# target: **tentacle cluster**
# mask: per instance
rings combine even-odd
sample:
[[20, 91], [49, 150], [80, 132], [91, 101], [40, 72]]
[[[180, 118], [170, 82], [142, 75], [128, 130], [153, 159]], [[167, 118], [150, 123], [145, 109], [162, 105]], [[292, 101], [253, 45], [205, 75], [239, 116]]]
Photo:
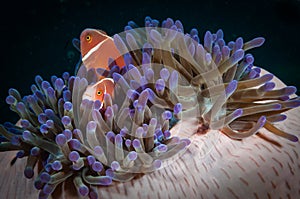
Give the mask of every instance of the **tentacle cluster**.
[[[223, 31], [219, 29], [216, 33], [206, 32], [204, 38], [203, 43], [200, 43], [197, 29], [192, 29], [189, 34], [184, 34], [184, 28], [180, 21], [176, 20], [175, 22], [169, 18], [163, 21], [161, 27], [158, 26], [159, 22], [146, 16], [145, 23], [145, 28], [140, 28], [132, 21], [128, 23], [123, 33], [114, 36], [115, 43], [119, 50], [124, 56], [127, 62], [135, 66], [135, 70], [145, 73], [143, 77], [138, 77], [142, 80], [147, 79], [147, 70], [153, 71], [158, 77], [162, 68], [169, 73], [176, 71], [179, 77], [176, 83], [176, 89], [169, 85], [171, 90], [176, 98], [182, 105], [183, 112], [182, 113], [183, 118], [192, 117], [198, 117], [205, 127], [212, 129], [218, 129], [230, 137], [236, 139], [241, 139], [255, 134], [263, 127], [269, 130], [273, 133], [292, 141], [298, 141], [297, 137], [282, 131], [273, 125], [274, 122], [283, 121], [286, 117], [281, 113], [293, 108], [300, 106], [299, 98], [289, 99], [296, 91], [295, 86], [289, 86], [279, 89], [274, 89], [275, 85], [272, 81], [273, 75], [269, 74], [261, 75], [260, 67], [254, 66], [254, 59], [252, 55], [244, 52], [260, 46], [264, 43], [264, 38], [259, 37], [245, 43], [241, 37], [227, 43], [223, 40]], [[171, 100], [173, 95], [169, 94], [167, 99], [165, 95], [158, 95], [157, 102], [158, 104], [158, 99]]]
[[[27, 163], [24, 173], [27, 178], [32, 178], [35, 166], [40, 162], [43, 166], [35, 180], [35, 187], [40, 190], [40, 198], [46, 197], [52, 193], [58, 185], [71, 177], [81, 196], [96, 195], [93, 185], [108, 185], [115, 181], [126, 181], [134, 178], [137, 174], [151, 172], [160, 168], [164, 162], [185, 149], [190, 142], [188, 139], [181, 139], [170, 134], [169, 123], [173, 111], [164, 111], [159, 115], [151, 116], [151, 112], [146, 105], [149, 95], [149, 91], [144, 91], [137, 97], [134, 109], [125, 108], [118, 110], [118, 104], [112, 104], [111, 95], [105, 95], [102, 109], [100, 101], [82, 100], [82, 95], [88, 85], [87, 79], [76, 77], [70, 77], [66, 72], [62, 78], [52, 77], [51, 82], [43, 81], [40, 76], [36, 76], [36, 85], [32, 86], [32, 95], [26, 96], [22, 99], [18, 91], [14, 89], [9, 90], [9, 95], [6, 100], [12, 110], [19, 114], [21, 127], [8, 123], [0, 126], [2, 136], [1, 151], [18, 150], [17, 158], [27, 157]], [[174, 107], [177, 114], [181, 111], [178, 104]], [[126, 121], [127, 116], [131, 118], [130, 122]]]
[[[213, 34], [207, 31], [201, 44], [197, 29], [192, 29], [189, 34], [184, 34], [184, 28], [179, 20], [166, 19], [159, 28], [159, 21], [146, 17], [145, 28], [140, 28], [133, 22], [129, 22], [124, 32], [114, 36], [114, 42], [125, 60], [126, 66], [117, 66], [113, 60], [108, 60], [110, 69], [92, 69], [87, 72], [83, 64], [79, 69], [76, 77], [64, 73], [60, 79], [54, 75], [49, 83], [37, 75], [34, 84], [31, 88], [32, 94], [22, 98], [18, 90], [10, 89], [6, 101], [12, 110], [20, 116], [20, 125], [6, 123], [0, 126], [0, 151], [18, 150], [16, 157], [12, 163], [18, 158], [28, 158], [24, 173], [27, 178], [32, 178], [36, 165], [41, 165], [35, 180], [35, 186], [39, 191], [40, 198], [47, 198], [63, 181], [72, 180], [80, 195], [98, 198], [95, 186], [100, 185], [104, 186], [109, 185], [114, 181], [125, 181], [133, 179], [136, 175], [156, 170], [169, 163], [186, 149], [191, 141], [171, 134], [170, 130], [178, 120], [197, 117], [202, 124], [202, 129], [218, 129], [230, 137], [236, 139], [241, 139], [255, 134], [263, 127], [278, 135], [296, 142], [298, 138], [277, 128], [272, 124], [287, 118], [281, 113], [300, 105], [299, 98], [289, 99], [297, 90], [290, 86], [280, 89], [274, 90], [275, 85], [272, 81], [273, 74], [260, 75], [260, 68], [253, 65], [254, 59], [251, 54], [245, 54], [246, 51], [263, 44], [264, 38], [256, 38], [244, 44], [242, 37], [225, 44], [222, 29]], [[114, 95], [105, 94], [103, 102], [84, 99], [84, 94], [88, 86], [94, 84], [103, 76], [114, 80], [115, 86]]]

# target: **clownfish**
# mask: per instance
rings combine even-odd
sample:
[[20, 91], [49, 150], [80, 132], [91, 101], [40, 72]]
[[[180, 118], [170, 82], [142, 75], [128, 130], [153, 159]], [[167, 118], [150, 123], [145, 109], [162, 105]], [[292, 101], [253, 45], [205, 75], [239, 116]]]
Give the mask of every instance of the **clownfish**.
[[[113, 39], [104, 32], [100, 30], [92, 29], [85, 29], [80, 36], [80, 49], [82, 57], [82, 61], [85, 66], [88, 70], [92, 68], [100, 68], [109, 69], [109, 64], [108, 62], [111, 57], [120, 68], [125, 67], [125, 62], [114, 43]], [[114, 82], [112, 78], [106, 78], [100, 77], [100, 80], [93, 85], [89, 85], [83, 95], [83, 99], [87, 99], [95, 101], [95, 100], [99, 100], [103, 103], [104, 94], [108, 94], [113, 95], [114, 87]]]
[[92, 85], [89, 85], [83, 95], [83, 99], [88, 99], [93, 101], [98, 100], [102, 102], [103, 102], [104, 98], [104, 94], [110, 94], [110, 96], [113, 96], [114, 87], [114, 83], [113, 79], [109, 78], [104, 78]]
[[108, 67], [109, 63], [108, 62], [109, 58], [112, 58], [121, 69], [125, 64], [125, 62], [123, 58], [114, 43], [113, 38], [109, 37], [104, 31], [93, 29], [86, 29], [81, 33], [80, 38], [80, 49], [82, 57], [82, 60], [88, 71], [91, 68], [100, 68], [109, 69]]

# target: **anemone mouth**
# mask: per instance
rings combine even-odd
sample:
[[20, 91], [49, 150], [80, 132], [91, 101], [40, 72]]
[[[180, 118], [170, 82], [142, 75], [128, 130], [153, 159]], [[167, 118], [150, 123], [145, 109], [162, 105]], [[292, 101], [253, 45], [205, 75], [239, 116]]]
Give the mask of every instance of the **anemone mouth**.
[[[292, 141], [298, 141], [296, 136], [286, 133], [272, 124], [286, 119], [281, 113], [300, 105], [299, 98], [290, 98], [297, 90], [292, 86], [274, 90], [275, 84], [271, 81], [274, 75], [261, 73], [261, 69], [253, 65], [253, 56], [244, 52], [260, 45], [264, 42], [264, 38], [257, 38], [245, 43], [240, 37], [234, 42], [225, 43], [221, 29], [214, 34], [208, 31], [205, 35], [203, 44], [199, 43], [198, 32], [194, 29], [188, 34], [184, 34], [183, 27], [180, 21], [165, 20], [160, 28], [157, 21], [147, 17], [145, 21], [146, 28], [139, 28], [131, 21], [124, 32], [114, 35], [113, 40], [125, 62], [125, 66], [118, 66], [114, 60], [108, 60], [109, 70], [98, 68], [86, 69], [84, 61], [75, 77], [65, 73], [60, 77], [52, 76], [50, 83], [37, 76], [31, 89], [33, 94], [22, 98], [17, 90], [11, 88], [6, 100], [12, 110], [19, 114], [21, 121], [19, 126], [9, 123], [0, 126], [1, 140], [1, 151], [19, 150], [13, 162], [18, 158], [28, 157], [24, 173], [27, 178], [32, 178], [36, 167], [40, 165], [34, 185], [39, 191], [39, 198], [47, 198], [65, 181], [70, 181], [81, 196], [98, 197], [94, 186], [107, 186], [115, 182], [124, 182], [132, 180], [140, 175], [152, 172], [166, 166], [170, 166], [182, 156], [190, 144], [194, 131], [186, 131], [179, 121], [196, 119], [200, 125], [198, 131], [202, 132], [205, 142], [196, 146], [203, 149], [197, 157], [205, 157], [213, 149], [220, 135], [219, 130], [230, 138], [240, 140], [258, 133], [264, 127], [272, 133]], [[86, 95], [89, 86], [97, 84], [103, 77], [113, 79], [114, 85], [113, 96], [105, 93], [102, 101], [82, 98]]]

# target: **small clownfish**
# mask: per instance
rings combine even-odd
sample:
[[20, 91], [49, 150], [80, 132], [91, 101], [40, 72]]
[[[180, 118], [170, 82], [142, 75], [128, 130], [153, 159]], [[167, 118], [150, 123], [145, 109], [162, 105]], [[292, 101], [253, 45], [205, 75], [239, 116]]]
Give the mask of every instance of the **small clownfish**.
[[[104, 98], [104, 94], [110, 94], [110, 96], [113, 96], [114, 87], [114, 83], [113, 79], [109, 78], [103, 78], [93, 85], [89, 85], [84, 93], [82, 97], [82, 99], [88, 99], [94, 101], [98, 100], [102, 102], [103, 102]], [[102, 105], [101, 106], [102, 108]]]
[[104, 31], [94, 29], [90, 29], [88, 28], [83, 31], [80, 36], [80, 47], [82, 58], [82, 60], [87, 69], [87, 70], [91, 68], [100, 68], [109, 69], [108, 66], [108, 62], [109, 58], [112, 58], [120, 68], [124, 67], [125, 66], [125, 62], [123, 58], [114, 43], [113, 39], [107, 35]]

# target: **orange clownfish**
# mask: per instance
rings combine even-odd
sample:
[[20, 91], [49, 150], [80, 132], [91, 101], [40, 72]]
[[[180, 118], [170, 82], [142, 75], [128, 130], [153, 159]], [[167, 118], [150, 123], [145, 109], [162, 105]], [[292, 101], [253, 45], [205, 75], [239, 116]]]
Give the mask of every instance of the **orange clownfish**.
[[[108, 36], [105, 32], [99, 30], [93, 29], [85, 29], [80, 36], [80, 48], [83, 62], [87, 69], [96, 68], [94, 69], [100, 68], [109, 69], [109, 58], [112, 58], [120, 68], [125, 67], [125, 62], [123, 58], [116, 47], [112, 38]], [[104, 93], [108, 94], [113, 95], [114, 83], [113, 79], [100, 77], [100, 79], [97, 83], [88, 86], [84, 94], [83, 95], [83, 99], [87, 99], [95, 101], [95, 100], [99, 100], [103, 103]]]
[[82, 60], [87, 69], [87, 70], [91, 68], [101, 68], [108, 69], [108, 62], [109, 58], [112, 58], [120, 68], [124, 66], [125, 65], [125, 61], [116, 47], [112, 38], [108, 36], [105, 32], [99, 30], [93, 29], [86, 29], [81, 33], [80, 38], [80, 47], [82, 58]]
[[[93, 101], [98, 100], [102, 102], [103, 102], [104, 98], [104, 94], [110, 94], [110, 96], [113, 96], [114, 87], [114, 83], [113, 79], [109, 78], [103, 78], [96, 83], [88, 86], [82, 97], [84, 99], [88, 99]], [[101, 106], [102, 108], [102, 105]]]

